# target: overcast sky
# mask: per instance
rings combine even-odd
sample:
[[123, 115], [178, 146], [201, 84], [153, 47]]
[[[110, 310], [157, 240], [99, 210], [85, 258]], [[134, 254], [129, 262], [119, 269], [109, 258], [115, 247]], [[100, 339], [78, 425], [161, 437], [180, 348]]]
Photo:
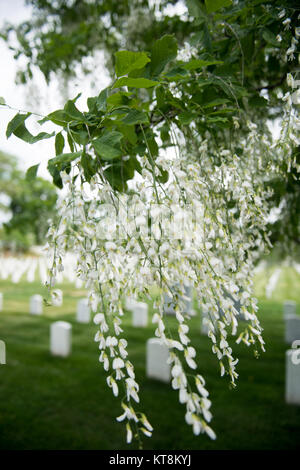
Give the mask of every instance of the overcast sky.
[[[49, 87], [41, 73], [36, 69], [33, 83], [28, 86], [15, 85], [15, 76], [17, 69], [17, 64], [11, 52], [4, 41], [0, 39], [1, 72], [0, 77], [0, 94], [11, 107], [22, 110], [37, 112], [44, 115], [63, 106], [63, 99], [59, 90], [59, 83], [54, 79]], [[17, 112], [0, 106], [0, 150], [5, 151], [18, 157], [22, 168], [26, 169], [35, 164], [41, 162], [38, 175], [51, 179], [46, 167], [48, 159], [54, 156], [54, 139], [41, 141], [33, 145], [27, 144], [13, 136], [7, 139], [5, 133], [7, 124]], [[100, 53], [97, 57], [97, 67], [101, 72], [95, 70], [95, 75], [101, 77], [93, 87], [90, 80], [83, 76], [78, 68], [77, 79], [70, 85], [70, 98], [75, 97], [80, 90], [82, 96], [78, 102], [79, 106], [83, 111], [86, 107], [86, 97], [97, 94], [109, 84], [109, 79], [103, 68], [103, 57]], [[24, 0], [0, 0], [0, 27], [6, 21], [17, 24], [29, 18], [32, 12], [31, 7], [26, 6]], [[30, 130], [34, 133], [42, 131], [50, 131], [54, 129], [51, 124], [44, 124], [41, 129], [36, 123], [34, 118], [30, 118], [27, 122]]]

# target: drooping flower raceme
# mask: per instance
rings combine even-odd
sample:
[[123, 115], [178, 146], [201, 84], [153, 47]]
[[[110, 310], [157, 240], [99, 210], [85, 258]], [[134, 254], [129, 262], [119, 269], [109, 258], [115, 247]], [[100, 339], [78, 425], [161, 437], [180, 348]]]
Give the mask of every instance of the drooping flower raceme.
[[[77, 276], [84, 282], [98, 331], [95, 337], [100, 352], [99, 359], [108, 375], [107, 383], [116, 397], [124, 388], [125, 394], [121, 402], [124, 411], [116, 420], [126, 422], [127, 442], [141, 435], [151, 436], [152, 427], [145, 415], [135, 410], [139, 400], [139, 386], [135, 378], [134, 365], [130, 362], [127, 351], [127, 340], [122, 335], [123, 300], [127, 297], [149, 297], [148, 286], [157, 285], [160, 292], [153, 304], [153, 322], [156, 336], [168, 347], [173, 389], [178, 391], [179, 402], [186, 407], [185, 421], [192, 427], [194, 434], [207, 433], [213, 440], [216, 436], [209, 424], [212, 418], [211, 405], [203, 376], [197, 372], [197, 355], [189, 337], [189, 318], [185, 311], [186, 285], [192, 286], [207, 316], [208, 335], [212, 343], [212, 350], [219, 362], [221, 375], [228, 375], [233, 386], [238, 376], [236, 368], [238, 359], [233, 356], [229, 335], [236, 337], [236, 341], [264, 349], [261, 326], [257, 317], [257, 304], [252, 292], [252, 279], [253, 267], [269, 243], [266, 228], [268, 206], [266, 202], [269, 195], [262, 184], [267, 163], [267, 156], [272, 148], [275, 173], [280, 161], [291, 158], [290, 149], [280, 140], [274, 144], [259, 135], [255, 124], [248, 122], [249, 133], [242, 144], [244, 154], [243, 159], [225, 148], [216, 149], [209, 141], [195, 134], [195, 149], [191, 154], [183, 147], [177, 148], [181, 152], [170, 155], [162, 152], [153, 166], [146, 157], [140, 157], [141, 177], [132, 181], [132, 192], [122, 194], [114, 192], [101, 173], [96, 175], [87, 184], [79, 161], [75, 161], [71, 175], [61, 173], [65, 191], [59, 206], [60, 220], [58, 226], [50, 228], [48, 236], [49, 249], [53, 257], [53, 266], [49, 283], [50, 290], [54, 288], [56, 275], [63, 266], [63, 256], [69, 249], [78, 254]], [[178, 325], [176, 336], [171, 335], [164, 309], [165, 293], [172, 299]], [[162, 168], [170, 173], [168, 182], [164, 184], [156, 182]], [[241, 333], [237, 335], [240, 312], [247, 321]], [[79, 174], [84, 182], [80, 185], [74, 183], [74, 174]], [[216, 152], [223, 157], [216, 166]], [[287, 132], [292, 132], [283, 119]]]

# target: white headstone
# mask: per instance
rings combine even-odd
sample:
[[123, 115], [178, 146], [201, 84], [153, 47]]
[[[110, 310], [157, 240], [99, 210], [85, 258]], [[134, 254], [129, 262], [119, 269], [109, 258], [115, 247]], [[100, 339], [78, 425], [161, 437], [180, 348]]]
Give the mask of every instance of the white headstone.
[[284, 318], [289, 315], [296, 315], [296, 302], [288, 300], [284, 302], [283, 307], [283, 312]]
[[43, 298], [42, 296], [37, 294], [38, 295], [33, 295], [30, 299], [30, 314], [37, 315], [41, 315], [43, 312]]
[[0, 293], [0, 311], [4, 310], [3, 309], [3, 295], [4, 294]]
[[148, 323], [148, 306], [146, 303], [142, 302], [135, 302], [135, 303], [132, 310], [132, 325], [135, 327], [146, 327]]
[[6, 346], [4, 341], [2, 340], [0, 340], [0, 364], [6, 364]]
[[77, 311], [76, 318], [77, 322], [82, 323], [89, 323], [90, 321], [91, 314], [90, 312], [90, 308], [88, 304], [88, 299], [80, 299], [77, 304]]
[[300, 349], [291, 349], [286, 351], [286, 372], [285, 395], [285, 399], [288, 404], [300, 405]]
[[290, 344], [294, 341], [296, 340], [300, 340], [300, 316], [292, 314], [288, 314], [290, 315], [285, 315], [285, 341]]
[[71, 338], [72, 326], [70, 323], [63, 321], [58, 321], [51, 324], [50, 329], [50, 350], [52, 355], [57, 356], [66, 357], [70, 354], [71, 350]]
[[161, 341], [157, 338], [152, 338], [147, 341], [146, 354], [146, 373], [147, 377], [159, 380], [165, 382], [170, 382], [171, 376], [171, 366], [167, 362], [169, 355], [169, 350], [167, 346], [161, 343]]
[[125, 301], [125, 308], [128, 310], [133, 310], [135, 305], [137, 302], [137, 300], [131, 297], [127, 297]]

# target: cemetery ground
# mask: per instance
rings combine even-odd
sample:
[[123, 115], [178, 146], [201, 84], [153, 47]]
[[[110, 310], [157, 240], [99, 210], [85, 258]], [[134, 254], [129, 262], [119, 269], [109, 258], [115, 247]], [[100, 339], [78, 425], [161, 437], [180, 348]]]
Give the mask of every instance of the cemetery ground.
[[[77, 301], [86, 293], [70, 284], [59, 285], [64, 294], [63, 307], [44, 307], [44, 313], [40, 316], [29, 314], [29, 297], [34, 294], [46, 295], [40, 282], [13, 284], [7, 281], [0, 281], [0, 290], [4, 295], [3, 310], [0, 314], [0, 338], [6, 342], [7, 352], [7, 364], [0, 367], [0, 449], [134, 449], [136, 445], [129, 446], [125, 442], [125, 427], [114, 419], [122, 413], [119, 398], [114, 398], [105, 381], [106, 376], [98, 359], [98, 348], [93, 339], [98, 326], [92, 324], [78, 324], [75, 319]], [[168, 449], [300, 449], [300, 407], [285, 404], [285, 352], [289, 347], [284, 341], [283, 301], [289, 299], [297, 302], [297, 313], [300, 314], [300, 274], [286, 265], [282, 270], [271, 299], [265, 298], [265, 286], [275, 266], [259, 272], [256, 277], [256, 292], [259, 299], [259, 317], [263, 325], [266, 350], [257, 360], [254, 356], [253, 349], [242, 345], [234, 345], [233, 349], [239, 359], [238, 370], [240, 375], [236, 389], [229, 389], [229, 378], [220, 376], [216, 357], [211, 353], [211, 344], [208, 338], [200, 334], [200, 312], [190, 320], [192, 345], [196, 348], [200, 372], [206, 379], [212, 402], [213, 419], [211, 424], [217, 435], [217, 441], [211, 441], [206, 435], [194, 436], [190, 427], [184, 421], [184, 406], [178, 403], [177, 391], [173, 391], [169, 385], [145, 378], [146, 340], [154, 336], [154, 325], [149, 322], [147, 328], [135, 328], [131, 326], [131, 313], [124, 315], [124, 325], [128, 338], [129, 359], [135, 364], [137, 378], [141, 388], [139, 410], [145, 411], [154, 428], [153, 438], [144, 437], [144, 448], [157, 450]], [[49, 350], [49, 326], [55, 320], [65, 320], [72, 324], [72, 353], [68, 358], [51, 357]], [[170, 315], [169, 322], [175, 331], [175, 320]]]

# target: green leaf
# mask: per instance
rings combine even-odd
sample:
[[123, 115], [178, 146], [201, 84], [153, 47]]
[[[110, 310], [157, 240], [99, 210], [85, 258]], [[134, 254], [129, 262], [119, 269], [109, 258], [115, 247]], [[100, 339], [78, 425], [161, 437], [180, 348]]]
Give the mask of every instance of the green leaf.
[[108, 94], [108, 88], [102, 90], [96, 100], [96, 102], [97, 110], [101, 112], [106, 110], [106, 106]]
[[96, 152], [102, 159], [107, 160], [112, 160], [118, 158], [122, 155], [120, 148], [116, 148], [116, 145], [118, 145], [123, 137], [122, 133], [115, 131], [111, 131], [106, 133], [102, 136], [92, 141], [92, 144]]
[[31, 181], [35, 179], [36, 177], [39, 166], [39, 164], [35, 165], [34, 165], [29, 168], [26, 173], [26, 180]]
[[5, 105], [6, 103], [4, 98], [2, 97], [0, 97], [0, 105]]
[[166, 78], [169, 78], [174, 80], [179, 79], [188, 75], [187, 71], [184, 68], [180, 67], [175, 67], [167, 73], [165, 75]]
[[279, 43], [276, 38], [276, 37], [271, 31], [266, 28], [265, 28], [262, 35], [264, 39], [267, 43], [269, 43], [278, 48], [279, 47]]
[[90, 155], [85, 152], [83, 152], [81, 159], [81, 165], [83, 169], [84, 173], [84, 175], [87, 181], [90, 182], [90, 180], [96, 173], [98, 169], [96, 160], [93, 159], [91, 155]]
[[113, 87], [114, 88], [125, 86], [136, 88], [148, 88], [156, 86], [159, 82], [151, 80], [144, 78], [138, 78], [122, 77], [116, 81]]
[[97, 140], [108, 145], [114, 146], [118, 145], [123, 137], [122, 133], [113, 130], [105, 133], [98, 139]]
[[22, 140], [28, 143], [33, 144], [41, 140], [47, 139], [52, 137], [56, 134], [54, 132], [50, 134], [43, 132], [39, 133], [38, 135], [34, 136], [29, 132], [24, 123], [23, 123], [17, 127], [13, 133], [16, 136]]
[[56, 155], [62, 154], [64, 147], [65, 143], [64, 138], [61, 132], [57, 134], [55, 140], [55, 151]]
[[121, 76], [126, 75], [132, 71], [143, 68], [150, 60], [146, 53], [144, 52], [120, 51], [115, 53], [116, 61], [115, 69], [117, 77]]
[[85, 121], [85, 118], [83, 114], [78, 110], [73, 101], [74, 100], [68, 100], [64, 108], [65, 113], [69, 116], [74, 120], [82, 122], [83, 121]]
[[60, 188], [64, 187], [63, 186], [62, 180], [60, 176], [60, 172], [64, 170], [68, 171], [68, 167], [70, 170], [70, 166], [71, 162], [82, 155], [82, 151], [78, 151], [80, 152], [69, 153], [57, 155], [57, 156], [49, 160], [47, 168], [53, 179], [54, 184]]
[[99, 156], [104, 160], [112, 160], [120, 157], [122, 154], [120, 150], [103, 143], [96, 140], [94, 141], [93, 142], [93, 146]]
[[44, 118], [38, 121], [41, 124], [46, 123], [44, 122], [50, 121], [60, 126], [64, 126], [73, 119], [72, 118], [72, 117], [67, 114], [64, 110], [58, 110], [51, 113]]
[[50, 166], [55, 166], [60, 169], [62, 166], [62, 165], [71, 163], [74, 160], [82, 155], [82, 151], [77, 151], [79, 152], [76, 152], [60, 154], [53, 158], [48, 161], [48, 169], [50, 164]]
[[32, 113], [21, 114], [19, 113], [14, 116], [14, 117], [8, 124], [6, 131], [6, 137], [9, 138], [14, 132], [31, 114]]
[[146, 113], [135, 109], [132, 109], [122, 120], [122, 122], [126, 125], [132, 125], [140, 123], [147, 123], [149, 122], [148, 117]]
[[172, 60], [176, 58], [177, 54], [177, 42], [173, 35], [165, 35], [154, 43], [151, 50], [151, 61], [150, 68], [152, 76], [156, 76], [160, 74], [164, 69], [167, 64]]
[[197, 59], [192, 59], [184, 65], [183, 66], [185, 69], [190, 71], [205, 67], [212, 65], [223, 64], [223, 62], [221, 61], [215, 60], [209, 61]]
[[205, 0], [205, 3], [208, 14], [216, 11], [224, 7], [231, 6], [232, 4], [232, 0]]
[[119, 91], [114, 93], [107, 98], [107, 105], [111, 108], [118, 106], [127, 106], [130, 101], [130, 97], [134, 93], [130, 92]]
[[181, 124], [186, 125], [191, 123], [194, 118], [193, 114], [187, 111], [178, 115], [178, 120], [179, 120]]
[[137, 136], [135, 132], [134, 125], [123, 125], [118, 123], [118, 127], [126, 139], [133, 145], [135, 145], [137, 141]]
[[32, 113], [28, 113], [26, 114], [17, 114], [8, 125], [6, 132], [6, 136], [9, 137], [13, 134], [22, 140], [28, 143], [32, 144], [38, 141], [52, 137], [55, 133], [50, 134], [43, 132], [39, 133], [38, 135], [34, 136], [29, 132], [25, 125], [25, 121]]

